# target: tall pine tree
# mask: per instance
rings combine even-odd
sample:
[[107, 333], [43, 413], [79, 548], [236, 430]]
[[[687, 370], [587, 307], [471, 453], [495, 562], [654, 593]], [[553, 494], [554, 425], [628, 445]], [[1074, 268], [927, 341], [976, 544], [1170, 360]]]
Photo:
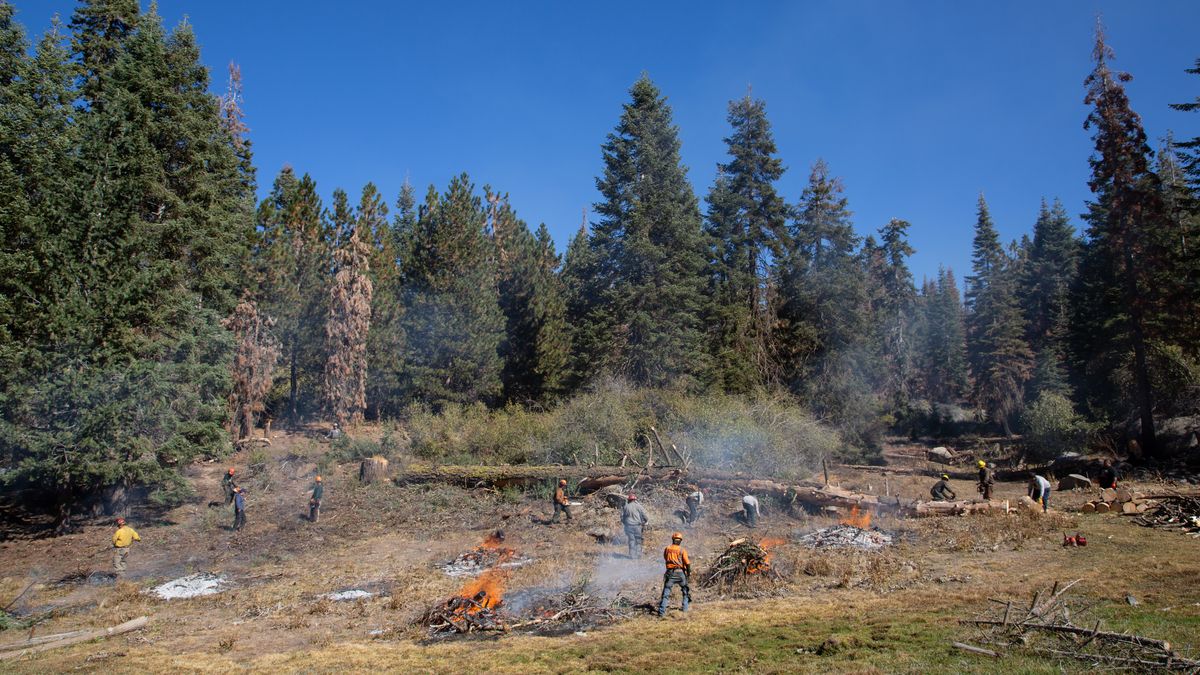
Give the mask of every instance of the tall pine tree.
[[1034, 229], [1028, 260], [1021, 281], [1020, 297], [1025, 310], [1027, 340], [1035, 356], [1035, 365], [1026, 398], [1033, 401], [1043, 390], [1070, 397], [1068, 370], [1070, 294], [1078, 273], [1079, 243], [1061, 202], [1057, 198], [1051, 208], [1043, 200]]
[[631, 87], [631, 101], [625, 105], [621, 120], [602, 148], [605, 168], [596, 185], [604, 199], [594, 207], [599, 217], [588, 241], [595, 267], [583, 294], [591, 303], [586, 314], [578, 353], [595, 355], [590, 372], [620, 374], [639, 384], [660, 385], [676, 382], [695, 385], [705, 378], [709, 370], [701, 323], [705, 308], [705, 245], [698, 205], [679, 155], [680, 144], [669, 105], [648, 77], [644, 76]]
[[733, 132], [725, 140], [730, 158], [727, 163], [718, 164], [718, 177], [707, 198], [708, 208], [706, 228], [710, 242], [710, 282], [714, 375], [723, 389], [730, 392], [746, 393], [762, 383], [770, 362], [768, 349], [771, 336], [772, 320], [768, 299], [770, 262], [781, 257], [785, 249], [788, 207], [774, 186], [784, 172], [765, 111], [765, 102], [748, 97], [729, 103], [728, 118]]
[[[344, 426], [360, 424], [366, 407], [367, 349], [371, 320], [373, 285], [368, 273], [371, 250], [351, 212], [345, 192], [337, 189], [334, 195], [334, 219], [336, 248], [334, 252], [335, 273], [330, 288], [328, 316], [325, 327], [327, 361], [325, 367], [325, 393], [326, 407], [336, 422]], [[372, 233], [368, 230], [365, 234], [369, 237]]]

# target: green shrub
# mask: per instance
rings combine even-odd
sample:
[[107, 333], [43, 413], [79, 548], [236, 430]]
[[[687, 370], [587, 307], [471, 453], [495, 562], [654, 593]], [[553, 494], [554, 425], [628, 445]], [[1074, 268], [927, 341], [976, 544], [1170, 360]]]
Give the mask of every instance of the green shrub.
[[1043, 392], [1022, 414], [1022, 425], [1024, 429], [1027, 449], [1031, 458], [1040, 461], [1051, 459], [1067, 452], [1084, 452], [1092, 429], [1074, 409], [1072, 403], [1062, 395], [1051, 392]]

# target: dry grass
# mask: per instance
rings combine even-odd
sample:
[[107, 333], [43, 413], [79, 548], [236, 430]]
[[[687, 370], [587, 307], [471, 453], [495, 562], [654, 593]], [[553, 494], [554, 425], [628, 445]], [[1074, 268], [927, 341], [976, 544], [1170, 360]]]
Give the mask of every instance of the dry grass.
[[[548, 529], [531, 520], [550, 515], [547, 502], [440, 487], [355, 486], [345, 468], [328, 476], [327, 509], [316, 526], [298, 520], [307, 479], [295, 458], [289, 466], [268, 464], [273, 492], [255, 495], [248, 530], [237, 535], [205, 524], [212, 518], [204, 506], [188, 505], [170, 515], [176, 524], [139, 528], [145, 542], [131, 555], [131, 578], [111, 587], [37, 588], [26, 607], [43, 613], [37, 634], [112, 625], [146, 613], [153, 618], [148, 629], [103, 643], [53, 651], [7, 666], [21, 672], [58, 672], [78, 668], [119, 672], [232, 672], [237, 671], [392, 672], [986, 672], [997, 664], [952, 651], [947, 643], [964, 635], [956, 624], [992, 597], [1027, 597], [1029, 589], [1065, 579], [1082, 579], [1079, 586], [1112, 623], [1185, 644], [1200, 644], [1200, 594], [1194, 582], [1200, 572], [1193, 539], [1137, 527], [1114, 515], [1063, 516], [995, 515], [904, 521], [883, 517], [877, 524], [900, 535], [899, 545], [880, 552], [812, 551], [790, 544], [775, 550], [775, 567], [787, 576], [783, 596], [734, 601], [694, 588], [694, 611], [662, 620], [640, 616], [614, 626], [556, 638], [519, 636], [428, 644], [411, 624], [428, 606], [455, 593], [463, 581], [447, 577], [437, 568], [502, 526], [511, 545], [535, 561], [512, 571], [510, 589], [564, 589], [583, 582], [606, 583], [640, 603], [656, 599], [662, 578], [656, 554], [673, 528], [670, 512], [683, 505], [676, 493], [648, 489], [643, 496], [654, 520], [647, 537], [647, 560], [640, 567], [614, 555], [624, 548], [598, 545], [584, 533], [588, 523], [612, 522], [616, 513], [590, 504], [577, 510], [577, 523]], [[54, 578], [88, 565], [103, 568], [107, 527], [98, 527], [55, 540], [5, 543], [0, 554], [0, 602], [16, 596], [31, 577]], [[719, 515], [737, 508], [716, 496], [700, 526], [684, 532], [698, 570], [746, 530]], [[185, 601], [160, 601], [141, 592], [152, 584], [196, 570], [222, 571], [238, 582], [227, 593]], [[755, 535], [790, 538], [801, 532], [832, 523], [828, 519], [771, 515]], [[385, 594], [357, 602], [335, 602], [319, 597], [334, 590], [369, 585]], [[1058, 665], [1010, 657], [1003, 662], [1006, 671], [1058, 673]], [[1060, 547], [1062, 529], [1085, 531], [1091, 544], [1081, 550]], [[202, 497], [216, 491], [217, 466], [196, 477]], [[878, 488], [879, 477], [845, 475], [842, 484]], [[1001, 485], [1002, 496], [1018, 495], [1022, 485]], [[1061, 505], [1085, 496], [1055, 495]], [[1137, 608], [1123, 603], [1126, 593], [1139, 599]], [[121, 656], [87, 661], [101, 651]]]

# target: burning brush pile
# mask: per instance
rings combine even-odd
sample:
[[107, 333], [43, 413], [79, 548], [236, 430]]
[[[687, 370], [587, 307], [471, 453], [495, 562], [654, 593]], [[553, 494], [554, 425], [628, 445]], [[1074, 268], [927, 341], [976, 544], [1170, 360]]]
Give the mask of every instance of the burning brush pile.
[[611, 622], [639, 608], [622, 598], [607, 602], [585, 593], [583, 588], [573, 588], [564, 593], [552, 594], [541, 593], [537, 598], [530, 598], [531, 592], [517, 592], [513, 611], [506, 606], [506, 587], [512, 568], [532, 561], [512, 549], [503, 546], [504, 537], [501, 531], [486, 538], [481, 546], [460, 556], [443, 568], [449, 576], [475, 576], [453, 596], [429, 608], [417, 621], [417, 625], [428, 629], [431, 637], [494, 631], [524, 631], [550, 634], [596, 626]]
[[877, 551], [893, 544], [894, 540], [893, 536], [877, 528], [872, 528], [870, 512], [861, 511], [855, 506], [837, 525], [820, 529], [804, 535], [797, 542], [818, 549], [854, 549], [866, 551]]
[[699, 577], [699, 586], [703, 588], [716, 588], [723, 592], [729, 591], [754, 579], [770, 578], [778, 580], [780, 576], [776, 570], [771, 567], [771, 549], [786, 542], [781, 539], [765, 539], [756, 544], [744, 538], [732, 541], [725, 551], [715, 559], [711, 567]]
[[516, 550], [504, 546], [505, 536], [503, 530], [498, 530], [486, 538], [481, 545], [471, 551], [465, 552], [443, 566], [443, 570], [447, 576], [456, 577], [478, 576], [486, 570], [497, 568], [509, 569], [531, 563], [532, 559], [519, 555]]

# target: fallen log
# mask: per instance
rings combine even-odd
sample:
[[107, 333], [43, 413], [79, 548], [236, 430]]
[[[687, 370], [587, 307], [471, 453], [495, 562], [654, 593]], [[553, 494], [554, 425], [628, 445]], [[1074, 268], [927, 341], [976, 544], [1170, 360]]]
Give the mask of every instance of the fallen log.
[[1001, 511], [1007, 513], [1010, 509], [1008, 501], [999, 502], [993, 501], [974, 501], [962, 500], [960, 501], [938, 501], [917, 503], [915, 507], [915, 515], [921, 517], [959, 515], [997, 511]]
[[110, 628], [63, 634], [57, 639], [28, 647], [0, 653], [0, 661], [16, 659], [26, 655], [60, 648], [97, 639], [104, 639], [143, 628], [148, 622], [148, 616], [143, 616]]
[[64, 633], [53, 634], [33, 637], [23, 641], [19, 642], [0, 645], [0, 652], [16, 649], [22, 649], [47, 642], [51, 642], [68, 638], [83, 634], [87, 630], [77, 630]]

